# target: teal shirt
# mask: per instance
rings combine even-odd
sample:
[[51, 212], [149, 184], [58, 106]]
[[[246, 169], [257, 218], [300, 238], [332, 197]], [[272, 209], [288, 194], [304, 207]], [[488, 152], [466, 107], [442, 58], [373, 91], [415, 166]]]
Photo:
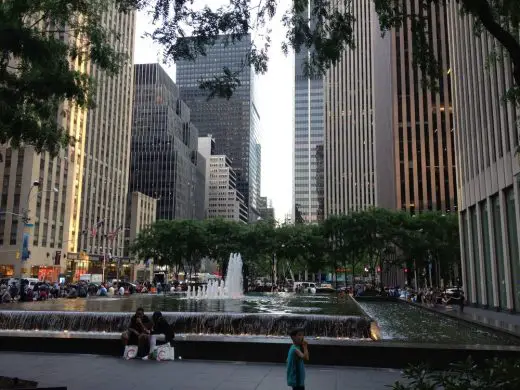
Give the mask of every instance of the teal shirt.
[[296, 354], [296, 350], [300, 348], [296, 345], [292, 345], [289, 350], [288, 354], [287, 363], [287, 385], [290, 387], [303, 387], [305, 382], [305, 372], [304, 361]]

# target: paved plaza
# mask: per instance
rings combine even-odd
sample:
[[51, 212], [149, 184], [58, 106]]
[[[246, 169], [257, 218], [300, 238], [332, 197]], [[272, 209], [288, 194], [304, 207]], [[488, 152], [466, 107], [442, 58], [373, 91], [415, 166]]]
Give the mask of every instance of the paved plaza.
[[[18, 377], [22, 379], [38, 381], [40, 387], [51, 386], [67, 386], [69, 390], [90, 390], [108, 388], [113, 390], [152, 389], [167, 390], [171, 389], [194, 390], [287, 390], [284, 365], [223, 362], [189, 361], [157, 362], [136, 360], [128, 361], [112, 357], [89, 355], [44, 354], [2, 352], [0, 356], [0, 376]], [[307, 389], [348, 390], [384, 390], [386, 385], [391, 384], [400, 377], [400, 370], [341, 367], [316, 367], [310, 366], [307, 370]]]

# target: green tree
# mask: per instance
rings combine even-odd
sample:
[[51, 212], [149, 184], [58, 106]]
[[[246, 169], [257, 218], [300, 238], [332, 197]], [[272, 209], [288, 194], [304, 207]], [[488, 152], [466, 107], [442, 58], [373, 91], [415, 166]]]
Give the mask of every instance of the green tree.
[[47, 151], [55, 155], [62, 146], [69, 145], [75, 141], [59, 123], [59, 110], [63, 101], [82, 108], [92, 107], [92, 98], [95, 85], [92, 77], [72, 66], [70, 62], [93, 64], [109, 75], [115, 74], [126, 61], [126, 54], [116, 49], [120, 36], [102, 23], [104, 13], [116, 6], [120, 12], [127, 12], [139, 3], [130, 0], [4, 0], [0, 2], [0, 77], [0, 143], [10, 143], [14, 148], [23, 145], [33, 145], [38, 152]]
[[179, 225], [175, 223], [177, 221], [163, 220], [159, 220], [147, 228], [140, 232], [137, 238], [131, 245], [131, 252], [139, 258], [144, 259], [153, 258], [155, 264], [170, 266], [177, 266], [179, 269], [183, 267], [183, 248], [177, 244], [183, 240], [183, 232], [179, 229]]
[[262, 220], [254, 224], [242, 226], [240, 238], [240, 251], [243, 261], [244, 283], [246, 287], [249, 279], [256, 275], [260, 275], [262, 272], [267, 273], [274, 279], [275, 265], [274, 257], [276, 251], [275, 228], [270, 222]]
[[204, 220], [208, 256], [216, 261], [223, 273], [226, 271], [230, 253], [237, 253], [241, 251], [241, 238], [242, 240], [241, 232], [245, 229], [245, 225], [219, 218]]

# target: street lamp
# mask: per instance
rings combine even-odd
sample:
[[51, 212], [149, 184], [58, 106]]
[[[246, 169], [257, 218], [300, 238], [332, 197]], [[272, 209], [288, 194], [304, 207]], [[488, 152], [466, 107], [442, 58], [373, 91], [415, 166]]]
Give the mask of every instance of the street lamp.
[[[53, 192], [57, 193], [59, 192], [57, 188], [54, 188], [50, 190], [38, 191], [31, 196], [34, 188], [39, 188], [41, 182], [34, 180], [32, 185], [28, 192], [26, 201], [25, 206], [22, 210], [22, 219], [24, 226], [22, 236], [21, 253], [20, 251], [22, 264], [29, 259], [30, 255], [29, 247], [30, 233], [30, 229], [33, 225], [29, 223], [30, 219], [29, 211], [30, 201], [35, 197], [42, 193], [47, 192]], [[24, 272], [20, 272], [21, 275]]]

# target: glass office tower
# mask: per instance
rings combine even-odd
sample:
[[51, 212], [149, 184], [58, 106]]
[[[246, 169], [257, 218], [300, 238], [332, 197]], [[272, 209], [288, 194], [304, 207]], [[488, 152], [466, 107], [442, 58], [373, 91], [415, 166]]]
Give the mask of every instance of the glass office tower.
[[[189, 106], [191, 110], [191, 119], [199, 131], [200, 136], [212, 135], [216, 143], [216, 153], [228, 156], [235, 171], [238, 179], [237, 188], [244, 195], [249, 211], [250, 221], [255, 221], [258, 217], [257, 204], [260, 193], [261, 158], [259, 137], [260, 117], [255, 102], [255, 91], [254, 87], [255, 77], [253, 69], [244, 68], [244, 63], [251, 48], [251, 36], [247, 35], [239, 41], [232, 42], [228, 36], [221, 36], [213, 46], [207, 47], [205, 56], [199, 56], [194, 61], [180, 60], [176, 63], [177, 69], [177, 84], [180, 89], [181, 97]], [[238, 76], [240, 84], [230, 99], [220, 98], [215, 98], [208, 100], [208, 92], [199, 88], [201, 80], [213, 79], [217, 75], [221, 75], [225, 67], [233, 71], [241, 70]]]
[[294, 150], [293, 215], [296, 223], [323, 221], [324, 210], [323, 185], [323, 150], [324, 128], [324, 86], [322, 77], [310, 78], [304, 75], [303, 66], [308, 55], [307, 50], [295, 54], [295, 91], [294, 100], [295, 104], [294, 121]]

